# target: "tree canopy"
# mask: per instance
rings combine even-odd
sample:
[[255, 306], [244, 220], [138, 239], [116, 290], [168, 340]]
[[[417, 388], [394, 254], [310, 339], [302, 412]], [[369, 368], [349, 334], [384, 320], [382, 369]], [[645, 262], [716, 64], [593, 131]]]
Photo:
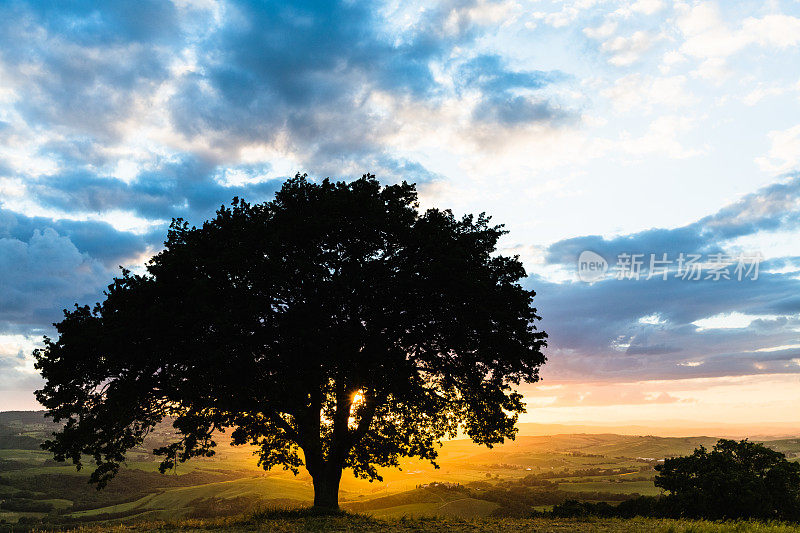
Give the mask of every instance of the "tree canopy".
[[233, 443], [257, 445], [260, 464], [266, 469], [279, 465], [296, 472], [304, 464], [314, 480], [315, 506], [336, 507], [342, 468], [350, 468], [356, 476], [376, 480], [379, 466], [397, 466], [400, 458], [415, 456], [434, 461], [440, 441], [463, 432], [479, 444], [491, 445], [515, 436], [515, 422], [525, 407], [515, 385], [538, 380], [547, 335], [535, 326], [540, 318], [532, 304], [534, 293], [519, 284], [526, 274], [519, 259], [498, 254], [495, 247], [504, 230], [484, 215], [457, 217], [448, 210], [419, 210], [415, 185], [405, 183], [382, 187], [371, 174], [351, 182], [313, 181], [299, 175], [285, 182], [272, 201], [252, 205], [236, 198], [198, 229], [179, 219], [172, 222], [163, 250], [151, 259], [142, 275], [125, 271], [108, 286], [103, 303], [74, 306], [56, 326], [58, 336], [35, 353], [36, 365], [47, 382], [36, 396], [63, 429], [44, 445], [59, 460], [72, 460], [79, 468], [85, 455], [96, 465], [90, 480], [102, 486], [117, 473], [128, 449], [140, 445], [153, 426], [170, 417], [180, 438], [155, 452], [163, 456], [162, 472], [194, 456], [212, 456], [219, 431], [228, 430]]
[[655, 479], [655, 485], [670, 492], [663, 505], [673, 515], [714, 519], [756, 518], [792, 520], [800, 520], [800, 464], [787, 460], [784, 454], [773, 450], [760, 443], [722, 439], [709, 451], [702, 446], [688, 456], [665, 459], [664, 464], [656, 467], [659, 473]]

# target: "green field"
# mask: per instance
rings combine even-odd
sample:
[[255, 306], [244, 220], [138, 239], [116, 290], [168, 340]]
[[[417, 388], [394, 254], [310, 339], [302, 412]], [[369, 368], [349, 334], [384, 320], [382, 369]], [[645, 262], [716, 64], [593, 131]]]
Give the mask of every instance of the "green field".
[[[402, 461], [400, 469], [382, 470], [383, 482], [369, 483], [344, 473], [339, 496], [342, 508], [362, 516], [396, 521], [403, 517], [425, 519], [440, 518], [474, 520], [529, 516], [532, 511], [547, 510], [566, 498], [614, 504], [633, 495], [657, 495], [660, 491], [653, 485], [654, 466], [666, 457], [687, 454], [700, 445], [714, 445], [715, 437], [669, 438], [604, 434], [565, 434], [548, 436], [523, 436], [488, 450], [463, 439], [446, 442], [440, 451], [438, 470], [428, 463], [414, 460]], [[215, 458], [190, 461], [167, 475], [157, 473], [158, 460], [148, 451], [169, 437], [170, 429], [162, 426], [144, 446], [131, 452], [128, 463], [106, 489], [97, 491], [87, 483], [91, 464], [78, 473], [73, 466], [56, 462], [35, 445], [53, 429], [36, 414], [0, 413], [0, 443], [24, 445], [24, 449], [0, 446], [0, 524], [43, 519], [47, 523], [69, 525], [105, 525], [200, 519], [207, 520], [227, 516], [244, 516], [260, 509], [308, 507], [314, 497], [311, 479], [303, 470], [298, 477], [280, 469], [268, 472], [258, 468], [250, 448], [228, 446], [223, 435]], [[800, 453], [800, 438], [769, 441], [769, 445], [795, 459]], [[602, 531], [627, 531], [614, 521], [606, 521]], [[543, 522], [527, 522], [518, 526], [524, 529]], [[546, 527], [561, 527], [557, 521]]]
[[314, 531], [382, 532], [417, 532], [421, 533], [456, 532], [509, 532], [567, 533], [576, 531], [602, 533], [794, 533], [800, 532], [800, 526], [776, 523], [742, 522], [719, 523], [704, 521], [635, 518], [626, 520], [618, 519], [560, 519], [538, 518], [531, 519], [451, 518], [439, 516], [430, 518], [382, 518], [360, 515], [345, 515], [332, 517], [264, 516], [208, 520], [194, 520], [167, 523], [147, 522], [129, 526], [98, 526], [81, 529], [86, 532], [116, 531], [123, 532], [148, 531], [216, 531], [237, 532], [262, 531], [279, 532]]
[[572, 492], [606, 492], [618, 494], [630, 494], [637, 493], [641, 495], [658, 495], [661, 491], [653, 485], [652, 481], [641, 481], [625, 483], [616, 483], [610, 480], [602, 481], [578, 482], [559, 483], [559, 488], [565, 491]]

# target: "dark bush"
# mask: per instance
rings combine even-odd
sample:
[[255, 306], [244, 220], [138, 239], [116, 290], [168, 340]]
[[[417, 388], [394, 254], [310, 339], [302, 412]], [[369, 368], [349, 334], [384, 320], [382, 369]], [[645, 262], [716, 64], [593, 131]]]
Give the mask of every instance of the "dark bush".
[[12, 498], [1, 501], [0, 504], [0, 509], [8, 511], [21, 512], [41, 512], [48, 513], [53, 510], [53, 506], [51, 503], [24, 498]]
[[714, 519], [744, 519], [749, 518], [791, 520], [800, 520], [800, 464], [787, 460], [784, 454], [770, 449], [762, 444], [743, 440], [739, 442], [721, 439], [710, 452], [701, 446], [688, 456], [666, 459], [663, 465], [655, 466], [659, 473], [655, 479], [655, 485], [668, 491], [669, 495], [665, 498], [666, 510], [671, 516]]

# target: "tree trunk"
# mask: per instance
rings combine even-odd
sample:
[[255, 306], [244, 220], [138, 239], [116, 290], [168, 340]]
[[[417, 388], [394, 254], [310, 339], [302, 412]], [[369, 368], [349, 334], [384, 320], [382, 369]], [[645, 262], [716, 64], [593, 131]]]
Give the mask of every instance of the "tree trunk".
[[312, 476], [314, 489], [314, 508], [320, 510], [338, 510], [338, 496], [339, 488], [342, 472], [342, 468], [328, 465], [324, 469], [315, 476]]

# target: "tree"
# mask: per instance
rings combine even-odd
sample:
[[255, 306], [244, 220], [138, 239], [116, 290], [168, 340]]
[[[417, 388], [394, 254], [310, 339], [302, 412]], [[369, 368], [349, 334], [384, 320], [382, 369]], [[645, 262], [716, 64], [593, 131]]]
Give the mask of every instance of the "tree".
[[733, 518], [753, 518], [795, 520], [800, 519], [800, 464], [787, 460], [784, 454], [770, 449], [760, 443], [720, 439], [709, 453], [703, 445], [688, 456], [665, 459], [664, 463], [655, 467], [659, 473], [655, 479], [655, 485], [670, 492], [665, 502], [668, 514], [710, 519]]
[[83, 456], [89, 455], [96, 465], [90, 480], [102, 486], [117, 473], [126, 451], [139, 444], [154, 426], [170, 416], [180, 438], [159, 450], [162, 472], [194, 456], [213, 456], [216, 435], [229, 428], [233, 444], [257, 445], [260, 465], [267, 469], [279, 465], [296, 473], [304, 464], [314, 481], [314, 506], [336, 508], [342, 468], [350, 468], [358, 478], [380, 479], [376, 466], [397, 466], [400, 458], [415, 456], [434, 462], [442, 439], [464, 432], [476, 442], [490, 446], [515, 436], [515, 423], [525, 404], [512, 386], [538, 380], [547, 335], [534, 325], [540, 317], [532, 306], [533, 293], [518, 283], [526, 274], [518, 258], [496, 254], [496, 243], [505, 230], [485, 216], [456, 218], [448, 209], [419, 212], [415, 187], [406, 183], [383, 187], [370, 174], [350, 183], [325, 181], [317, 184], [299, 175], [285, 182], [273, 201], [252, 205], [236, 198], [198, 229], [179, 219], [172, 222], [163, 251], [151, 259], [143, 276], [123, 270], [94, 307], [75, 305], [56, 326], [58, 337], [35, 352], [36, 365], [47, 382], [36, 396], [63, 429], [43, 445], [59, 460], [71, 459], [80, 469]]

